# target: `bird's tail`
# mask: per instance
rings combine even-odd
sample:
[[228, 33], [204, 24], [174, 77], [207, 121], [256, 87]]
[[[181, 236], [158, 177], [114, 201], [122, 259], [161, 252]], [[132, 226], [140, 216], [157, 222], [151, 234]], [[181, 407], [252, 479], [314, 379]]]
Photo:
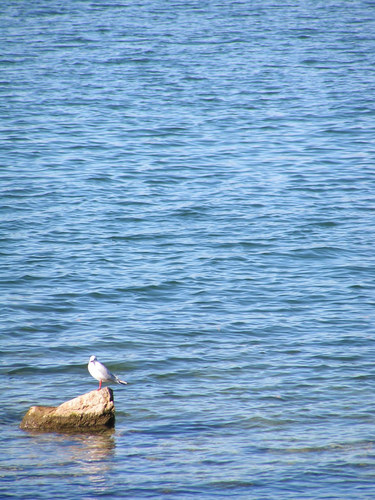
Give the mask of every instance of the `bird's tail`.
[[120, 384], [127, 385], [127, 382], [125, 381], [120, 380], [117, 376], [116, 378], [116, 382]]

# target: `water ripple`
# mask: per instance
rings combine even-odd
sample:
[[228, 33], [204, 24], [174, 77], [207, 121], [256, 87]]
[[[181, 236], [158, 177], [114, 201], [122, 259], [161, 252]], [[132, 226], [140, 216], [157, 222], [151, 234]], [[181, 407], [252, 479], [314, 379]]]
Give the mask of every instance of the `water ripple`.
[[[374, 411], [374, 313], [373, 198], [374, 116], [371, 72], [374, 65], [374, 18], [372, 2], [279, 4], [273, 0], [248, 2], [236, 1], [203, 3], [150, 0], [135, 4], [116, 2], [5, 2], [0, 20], [1, 74], [0, 134], [2, 142], [0, 221], [1, 299], [0, 335], [1, 345], [0, 371], [6, 396], [1, 417], [1, 456], [6, 457], [0, 481], [0, 495], [20, 498], [89, 497], [126, 497], [225, 498], [370, 498], [374, 497], [372, 424]], [[88, 357], [94, 354], [130, 383], [124, 388], [115, 388], [117, 427], [111, 436], [24, 434], [17, 428], [24, 413], [33, 404], [55, 405], [98, 387], [87, 371]]]

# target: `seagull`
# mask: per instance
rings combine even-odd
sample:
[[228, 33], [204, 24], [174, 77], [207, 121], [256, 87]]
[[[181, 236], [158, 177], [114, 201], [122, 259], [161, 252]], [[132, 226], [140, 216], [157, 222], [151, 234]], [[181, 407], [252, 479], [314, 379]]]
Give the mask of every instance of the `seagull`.
[[92, 377], [99, 381], [99, 385], [98, 390], [100, 390], [103, 382], [117, 382], [115, 383], [126, 385], [127, 382], [121, 380], [115, 375], [110, 372], [105, 365], [98, 361], [95, 355], [92, 355], [89, 360], [88, 366], [88, 370]]

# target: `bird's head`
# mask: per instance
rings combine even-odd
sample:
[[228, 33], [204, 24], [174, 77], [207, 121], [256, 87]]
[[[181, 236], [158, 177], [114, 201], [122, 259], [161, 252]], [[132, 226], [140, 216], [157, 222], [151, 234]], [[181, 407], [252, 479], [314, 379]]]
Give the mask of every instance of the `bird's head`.
[[96, 356], [94, 355], [92, 355], [89, 360], [89, 362], [93, 362], [97, 360]]

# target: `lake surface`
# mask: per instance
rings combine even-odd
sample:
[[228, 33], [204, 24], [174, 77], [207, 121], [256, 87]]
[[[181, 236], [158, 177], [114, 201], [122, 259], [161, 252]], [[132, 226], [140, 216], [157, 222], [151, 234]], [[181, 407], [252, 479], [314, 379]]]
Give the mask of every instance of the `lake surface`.
[[[374, 1], [178, 0], [106, 1], [4, 0], [0, 12], [0, 165], [1, 283], [0, 335], [2, 396], [0, 423], [0, 497], [23, 499], [169, 498], [176, 499], [373, 499], [375, 495], [375, 345], [374, 341], [375, 215], [375, 5]], [[86, 368], [92, 353], [129, 384], [115, 387], [116, 431], [102, 435], [31, 434], [18, 430], [21, 419], [31, 405], [56, 405], [98, 387]]]

